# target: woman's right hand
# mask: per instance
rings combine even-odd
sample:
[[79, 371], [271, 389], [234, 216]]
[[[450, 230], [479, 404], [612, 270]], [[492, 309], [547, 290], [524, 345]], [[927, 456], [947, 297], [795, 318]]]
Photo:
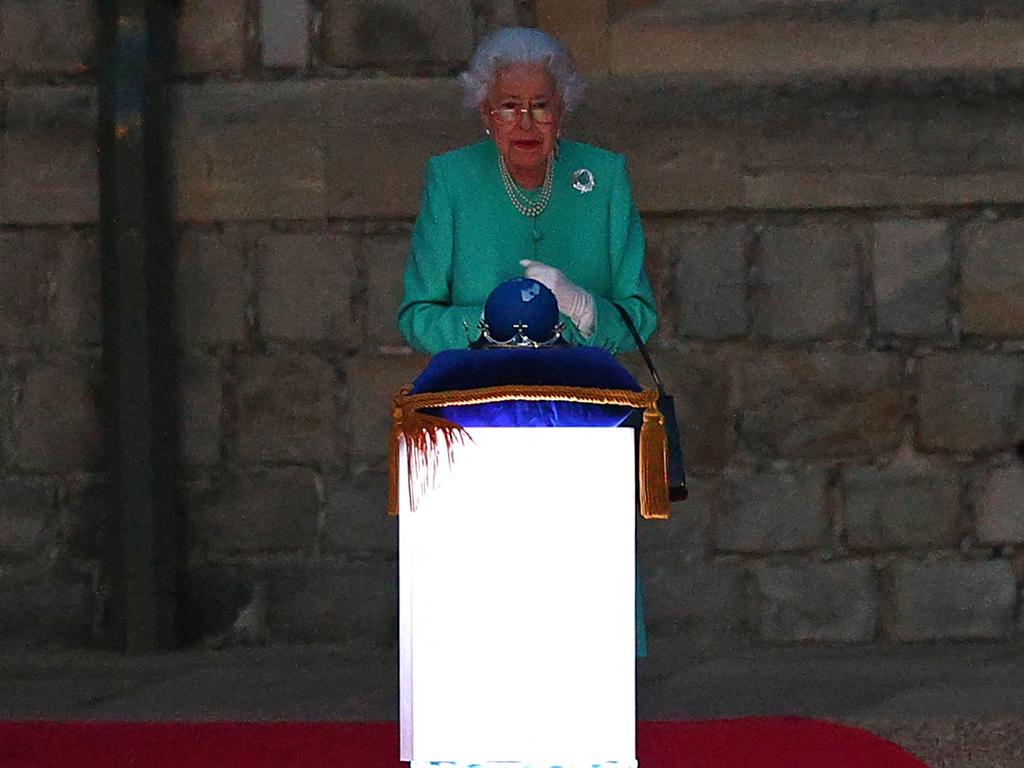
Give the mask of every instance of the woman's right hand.
[[591, 294], [571, 281], [559, 269], [541, 262], [523, 258], [519, 263], [524, 267], [524, 276], [539, 282], [551, 290], [557, 300], [559, 311], [569, 317], [584, 338], [589, 338], [593, 331], [595, 316], [595, 302]]

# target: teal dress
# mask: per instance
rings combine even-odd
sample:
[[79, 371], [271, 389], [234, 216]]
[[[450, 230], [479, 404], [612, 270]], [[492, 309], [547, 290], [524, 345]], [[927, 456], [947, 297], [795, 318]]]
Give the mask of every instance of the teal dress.
[[[636, 348], [613, 302], [624, 307], [645, 340], [656, 327], [656, 309], [643, 263], [645, 243], [623, 156], [582, 143], [560, 140], [550, 200], [545, 210], [534, 219], [521, 215], [512, 205], [500, 178], [496, 146], [488, 140], [431, 158], [404, 276], [404, 296], [398, 315], [399, 328], [414, 349], [431, 354], [450, 348], [465, 348], [468, 343], [466, 326], [475, 339], [484, 301], [498, 283], [523, 275], [520, 259], [533, 259], [555, 267], [595, 297], [595, 325], [591, 336], [585, 339], [565, 316], [566, 338], [574, 344], [597, 346], [617, 352]], [[573, 187], [576, 171], [590, 171], [594, 187], [586, 192]]]
[[[549, 203], [539, 216], [531, 218], [519, 213], [509, 199], [501, 179], [496, 146], [487, 140], [434, 157], [428, 162], [426, 178], [403, 278], [404, 295], [397, 318], [402, 334], [415, 349], [432, 355], [447, 349], [463, 349], [479, 334], [477, 327], [487, 295], [501, 282], [524, 275], [520, 259], [532, 259], [560, 269], [570, 280], [594, 295], [596, 324], [587, 338], [563, 315], [566, 339], [574, 344], [603, 347], [613, 352], [635, 350], [635, 343], [613, 303], [624, 307], [644, 340], [654, 331], [657, 321], [654, 300], [644, 266], [645, 239], [623, 156], [580, 142], [560, 141]], [[640, 577], [636, 578], [636, 655], [646, 656], [646, 637]], [[524, 191], [525, 196], [537, 198], [541, 191]]]

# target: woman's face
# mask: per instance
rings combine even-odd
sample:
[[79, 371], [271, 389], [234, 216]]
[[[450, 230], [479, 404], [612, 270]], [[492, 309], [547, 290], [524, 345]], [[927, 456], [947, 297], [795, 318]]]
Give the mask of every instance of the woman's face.
[[[529, 173], [543, 173], [559, 133], [562, 114], [562, 107], [556, 91], [554, 80], [542, 64], [514, 64], [499, 70], [487, 98], [481, 105], [481, 113], [484, 123], [509, 168]], [[505, 110], [506, 116], [510, 109], [515, 110], [513, 120], [505, 122], [495, 110]], [[530, 110], [544, 117], [543, 110], [547, 110], [552, 122], [538, 122]]]

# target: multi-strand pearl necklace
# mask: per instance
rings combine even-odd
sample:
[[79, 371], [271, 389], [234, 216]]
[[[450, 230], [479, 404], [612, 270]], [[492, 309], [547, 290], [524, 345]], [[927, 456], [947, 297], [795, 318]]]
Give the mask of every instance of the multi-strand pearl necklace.
[[537, 216], [544, 211], [550, 199], [552, 188], [554, 157], [549, 156], [544, 180], [539, 198], [535, 201], [529, 200], [519, 189], [513, 180], [500, 152], [498, 156], [501, 176], [505, 189], [512, 204], [522, 215], [532, 218]]

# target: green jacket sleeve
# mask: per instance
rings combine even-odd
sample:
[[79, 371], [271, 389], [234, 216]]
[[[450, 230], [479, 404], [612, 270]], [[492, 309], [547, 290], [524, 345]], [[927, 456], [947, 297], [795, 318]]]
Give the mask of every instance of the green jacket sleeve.
[[411, 240], [410, 251], [403, 277], [404, 296], [398, 315], [398, 326], [405, 339], [418, 351], [434, 354], [446, 349], [467, 347], [468, 343], [465, 322], [474, 334], [483, 306], [453, 306], [451, 291], [454, 239], [452, 199], [443, 173], [433, 158], [428, 163], [425, 183]]
[[566, 323], [567, 337], [572, 343], [601, 347], [614, 352], [635, 350], [636, 344], [613, 303], [621, 305], [629, 315], [643, 340], [647, 340], [656, 328], [657, 316], [652, 291], [644, 267], [645, 241], [642, 224], [634, 200], [624, 157], [620, 156], [610, 200], [610, 231], [609, 254], [612, 269], [611, 294], [606, 296], [594, 294], [596, 315], [594, 330], [588, 339], [583, 337], [567, 318], [562, 318]]

